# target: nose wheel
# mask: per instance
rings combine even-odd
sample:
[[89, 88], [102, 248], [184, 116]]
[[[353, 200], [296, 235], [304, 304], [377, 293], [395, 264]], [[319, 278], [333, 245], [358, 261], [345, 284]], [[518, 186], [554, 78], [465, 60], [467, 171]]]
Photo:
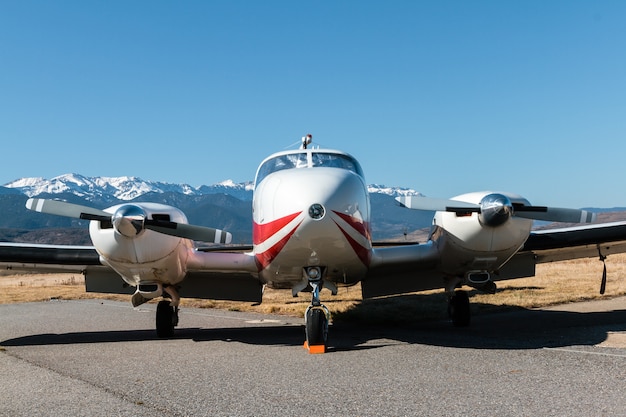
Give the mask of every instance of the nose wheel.
[[326, 353], [328, 334], [328, 329], [330, 314], [329, 310], [320, 302], [319, 295], [321, 280], [310, 280], [310, 284], [312, 288], [312, 300], [311, 305], [305, 310], [305, 327], [306, 339], [304, 346], [311, 354]]

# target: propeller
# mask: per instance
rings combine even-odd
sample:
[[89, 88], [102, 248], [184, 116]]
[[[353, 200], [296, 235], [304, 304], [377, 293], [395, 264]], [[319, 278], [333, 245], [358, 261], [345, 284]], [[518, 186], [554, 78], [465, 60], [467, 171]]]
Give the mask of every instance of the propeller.
[[125, 236], [131, 238], [136, 236], [145, 229], [152, 230], [164, 234], [177, 237], [200, 241], [226, 244], [232, 241], [232, 234], [218, 229], [163, 220], [157, 218], [149, 219], [141, 206], [133, 204], [122, 205], [112, 214], [99, 209], [56, 200], [29, 198], [26, 203], [27, 208], [34, 211], [50, 214], [93, 221], [107, 222], [111, 223], [116, 231]]
[[590, 223], [596, 220], [596, 214], [584, 210], [526, 205], [522, 203], [512, 202], [506, 195], [494, 193], [487, 195], [477, 204], [460, 201], [416, 196], [404, 196], [395, 198], [402, 206], [412, 209], [431, 211], [443, 211], [469, 214], [475, 212], [480, 214], [482, 223], [492, 226], [496, 226], [504, 223], [511, 216], [537, 220], [572, 223]]

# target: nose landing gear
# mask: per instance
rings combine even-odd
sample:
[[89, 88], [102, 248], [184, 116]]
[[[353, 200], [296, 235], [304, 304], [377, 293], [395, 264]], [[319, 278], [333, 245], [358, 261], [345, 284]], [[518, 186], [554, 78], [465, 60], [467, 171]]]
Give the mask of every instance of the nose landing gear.
[[322, 284], [321, 275], [309, 274], [309, 284], [312, 288], [312, 298], [311, 305], [305, 310], [305, 326], [306, 340], [303, 346], [312, 354], [326, 353], [330, 313], [327, 307], [320, 303], [319, 295]]

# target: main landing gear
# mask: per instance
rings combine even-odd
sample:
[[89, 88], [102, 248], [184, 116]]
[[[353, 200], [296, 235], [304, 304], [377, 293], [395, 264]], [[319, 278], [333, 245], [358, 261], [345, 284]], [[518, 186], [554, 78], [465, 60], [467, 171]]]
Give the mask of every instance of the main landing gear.
[[[465, 281], [461, 278], [457, 277], [449, 277], [444, 280], [445, 284], [445, 289], [448, 299], [448, 314], [452, 322], [455, 327], [465, 327], [469, 326], [471, 317], [469, 297], [467, 291], [455, 290]], [[496, 284], [487, 277], [487, 279], [479, 280], [469, 278], [465, 283], [481, 292], [489, 294], [495, 294], [497, 289]]]
[[164, 287], [164, 292], [169, 296], [170, 300], [164, 299], [157, 304], [156, 315], [156, 333], [159, 338], [171, 338], [174, 334], [174, 328], [178, 325], [179, 317], [178, 315], [180, 298], [175, 288], [170, 286]]
[[465, 327], [469, 326], [471, 317], [468, 293], [465, 291], [455, 289], [462, 281], [459, 277], [449, 278], [445, 280], [445, 288], [448, 299], [448, 314], [452, 322], [455, 327]]
[[466, 291], [456, 290], [452, 295], [448, 295], [448, 314], [452, 322], [455, 327], [465, 327], [469, 326], [471, 314], [470, 313], [470, 304], [468, 294]]

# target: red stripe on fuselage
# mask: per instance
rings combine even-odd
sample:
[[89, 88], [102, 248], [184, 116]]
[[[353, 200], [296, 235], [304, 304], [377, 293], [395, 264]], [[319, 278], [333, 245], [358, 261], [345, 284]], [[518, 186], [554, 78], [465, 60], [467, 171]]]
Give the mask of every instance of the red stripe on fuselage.
[[295, 213], [264, 224], [259, 224], [253, 221], [253, 243], [256, 245], [262, 243], [269, 238], [274, 235], [283, 228], [290, 222], [298, 216], [301, 212]]
[[369, 224], [361, 219], [340, 212], [332, 211], [336, 214], [349, 224], [358, 232], [369, 240], [371, 241], [371, 233]]
[[[363, 246], [349, 235], [340, 225], [335, 222], [351, 246], [355, 253], [364, 265], [369, 266], [371, 259], [371, 249]], [[368, 223], [364, 222], [360, 219], [335, 211], [333, 212], [336, 214], [349, 224], [352, 228], [365, 237], [371, 242], [371, 235], [369, 225]]]
[[[281, 218], [265, 224], [253, 223], [253, 241], [254, 245], [258, 245], [264, 242], [268, 239], [276, 234], [286, 226], [302, 212], [298, 212]], [[299, 222], [288, 234], [270, 248], [262, 253], [255, 253], [255, 257], [260, 270], [265, 269], [278, 255], [300, 224]]]

